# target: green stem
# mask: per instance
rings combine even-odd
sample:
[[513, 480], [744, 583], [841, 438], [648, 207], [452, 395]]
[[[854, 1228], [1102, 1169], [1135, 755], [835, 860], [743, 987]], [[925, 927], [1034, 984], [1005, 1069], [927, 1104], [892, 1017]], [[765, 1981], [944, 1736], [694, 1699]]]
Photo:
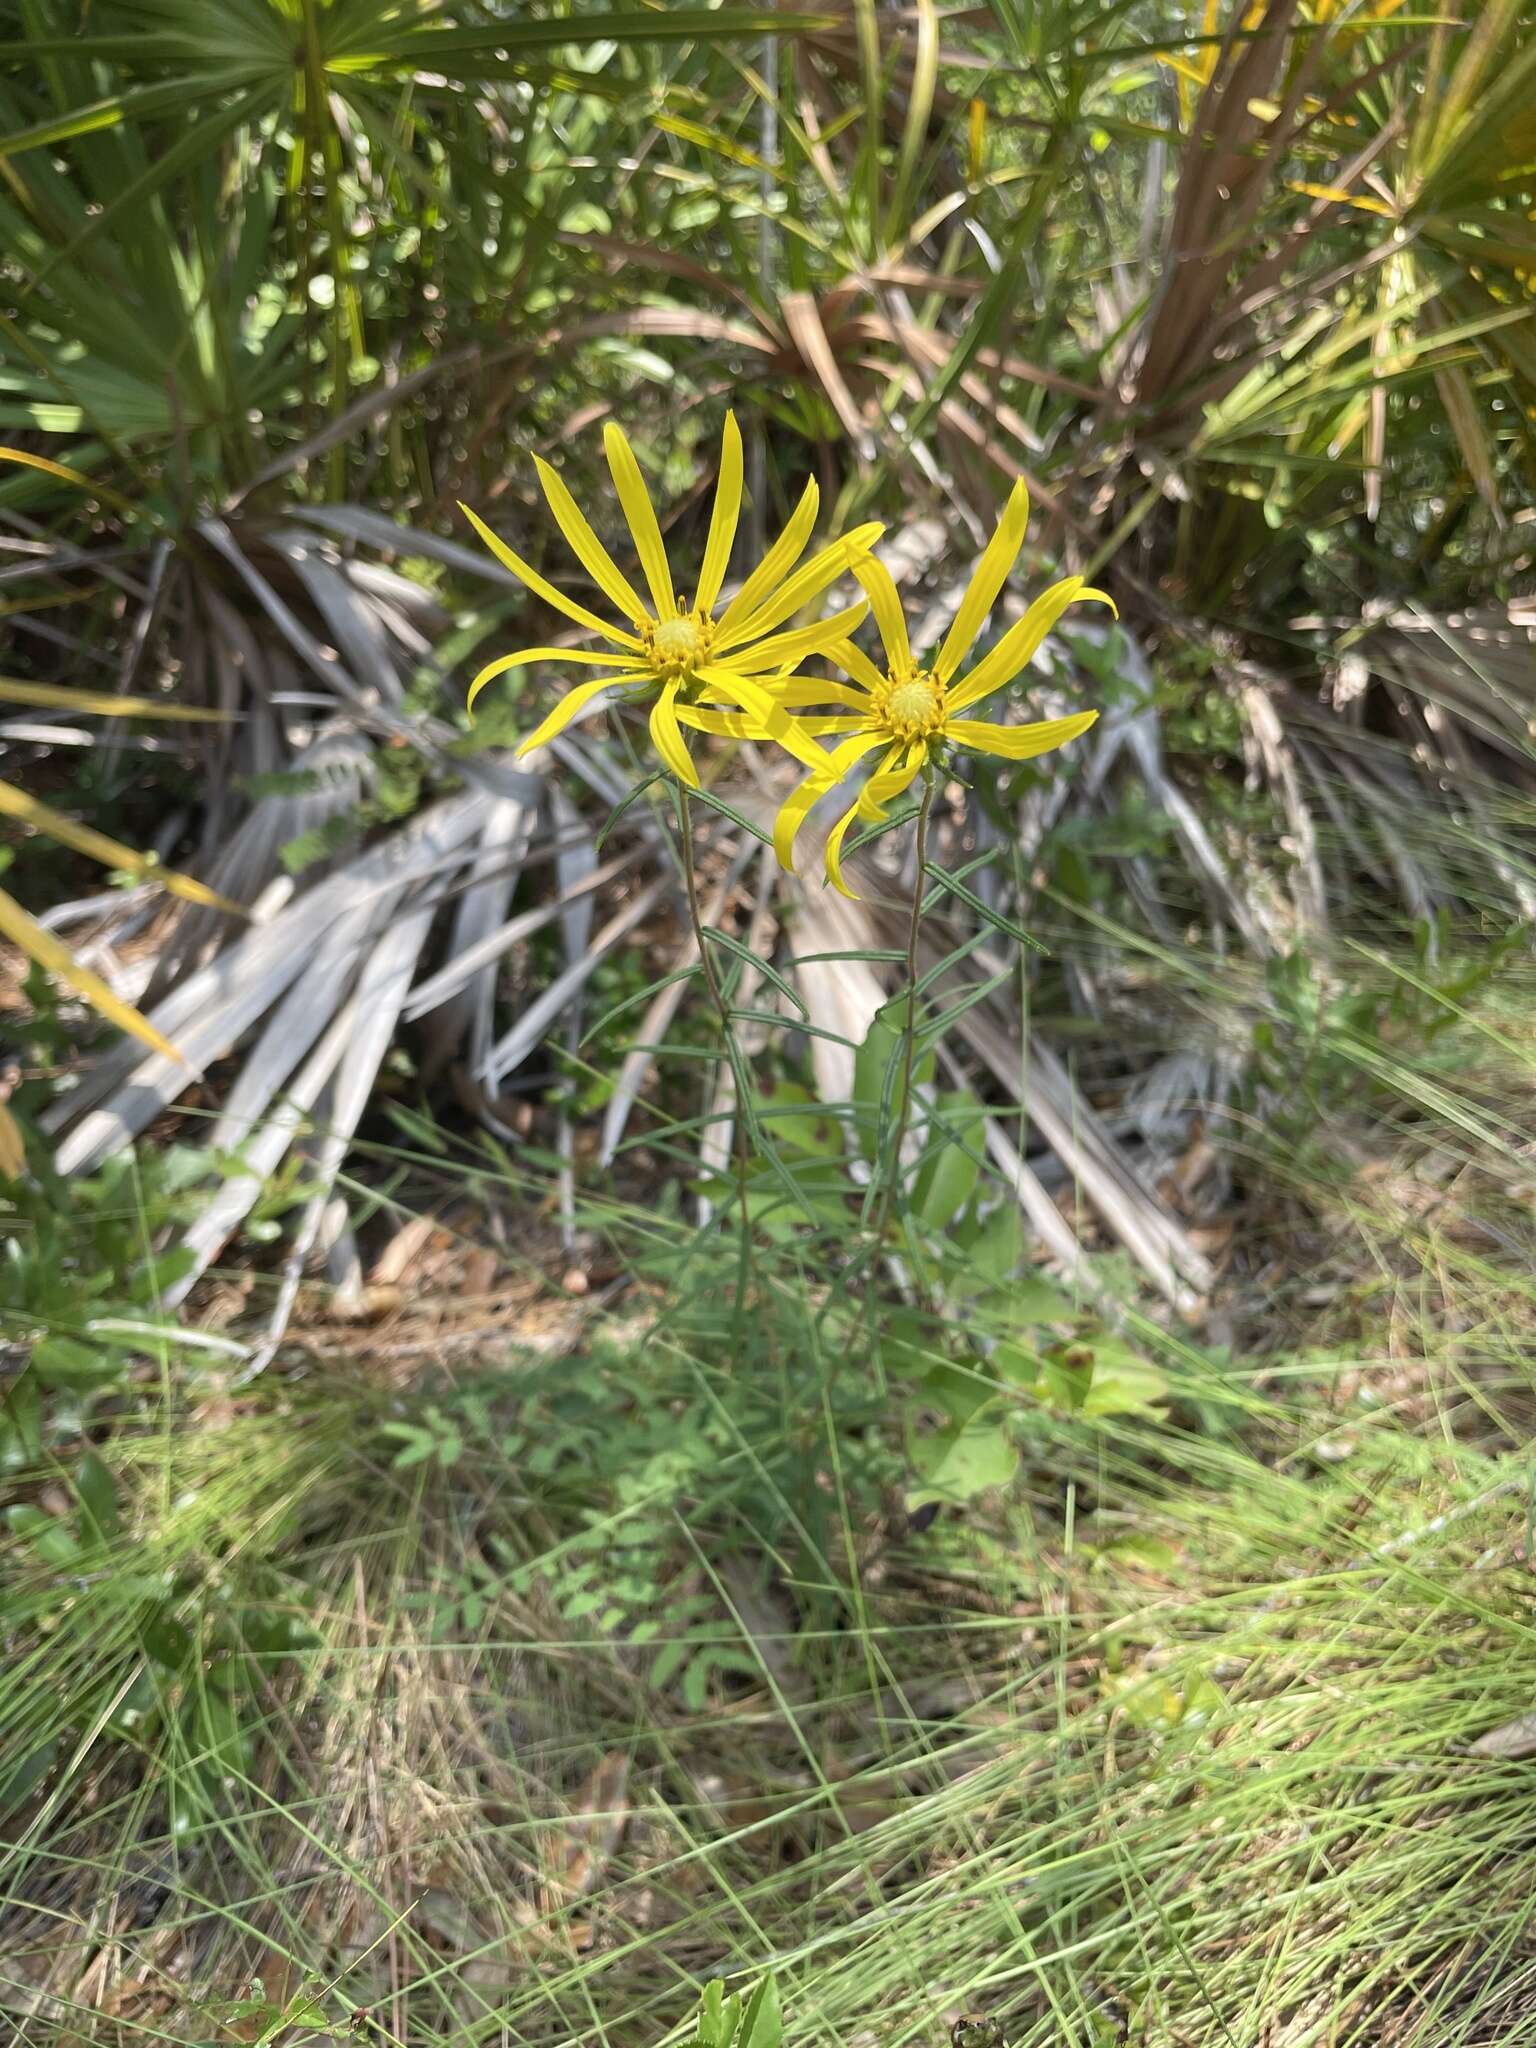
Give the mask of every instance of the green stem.
[[[736, 1043], [730, 1008], [709, 947], [699, 897], [691, 811], [686, 790], [674, 780], [673, 787], [680, 834], [681, 856], [690, 921], [706, 986], [719, 1019], [728, 1055]], [[738, 1305], [743, 1304], [752, 1261], [745, 1101], [740, 1100], [745, 1062], [739, 1057], [731, 1063], [737, 1099], [734, 1120], [734, 1145], [737, 1192], [741, 1223], [742, 1245], [737, 1294]]]
[[926, 884], [928, 830], [934, 791], [933, 778], [925, 772], [922, 796], [916, 824], [916, 870], [909, 919], [906, 953], [906, 981], [907, 1003], [903, 1027], [902, 1066], [897, 1117], [890, 1157], [890, 1167], [882, 1191], [880, 1208], [875, 1227], [875, 1243], [878, 1251], [888, 1231], [893, 1203], [901, 1181], [901, 1156], [910, 1124], [911, 1102], [915, 1056], [920, 924]]

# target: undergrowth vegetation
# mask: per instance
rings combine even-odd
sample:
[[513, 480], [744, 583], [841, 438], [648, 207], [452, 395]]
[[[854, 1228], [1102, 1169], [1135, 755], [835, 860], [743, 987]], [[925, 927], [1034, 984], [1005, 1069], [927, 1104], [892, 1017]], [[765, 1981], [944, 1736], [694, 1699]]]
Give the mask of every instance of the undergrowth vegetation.
[[435, 0], [20, 0], [0, 48], [0, 1004], [0, 2035], [35, 2048], [307, 2043], [1046, 2048], [1468, 2048], [1536, 2040], [1530, 1777], [1536, 1752], [1536, 1307], [1531, 828], [1536, 14], [1526, 0], [1199, 0], [618, 7]]

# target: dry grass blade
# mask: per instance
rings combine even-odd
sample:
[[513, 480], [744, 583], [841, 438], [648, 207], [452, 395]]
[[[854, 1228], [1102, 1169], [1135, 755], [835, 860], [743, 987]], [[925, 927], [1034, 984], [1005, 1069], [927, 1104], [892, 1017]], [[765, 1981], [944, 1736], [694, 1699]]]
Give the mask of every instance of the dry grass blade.
[[1183, 1312], [1194, 1313], [1211, 1288], [1213, 1276], [1208, 1260], [1193, 1246], [1186, 1231], [1127, 1161], [1054, 1054], [1033, 1037], [1020, 1052], [1011, 1033], [980, 1005], [962, 1012], [954, 1028], [1002, 1090], [1021, 1107], [1027, 1125], [1043, 1138], [1111, 1232], [1139, 1264], [1157, 1289]]

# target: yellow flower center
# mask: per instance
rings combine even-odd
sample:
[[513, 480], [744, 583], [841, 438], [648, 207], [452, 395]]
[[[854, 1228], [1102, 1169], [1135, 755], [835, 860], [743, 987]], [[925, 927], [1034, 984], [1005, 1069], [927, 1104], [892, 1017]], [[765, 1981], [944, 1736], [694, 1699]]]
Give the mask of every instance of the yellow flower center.
[[889, 675], [880, 691], [874, 694], [874, 711], [877, 721], [886, 727], [894, 738], [906, 742], [932, 738], [942, 733], [946, 716], [944, 687], [932, 670], [913, 668], [902, 676]]
[[714, 634], [713, 621], [705, 614], [695, 611], [657, 622], [640, 621], [639, 631], [651, 664], [658, 675], [669, 681], [690, 677], [708, 660]]

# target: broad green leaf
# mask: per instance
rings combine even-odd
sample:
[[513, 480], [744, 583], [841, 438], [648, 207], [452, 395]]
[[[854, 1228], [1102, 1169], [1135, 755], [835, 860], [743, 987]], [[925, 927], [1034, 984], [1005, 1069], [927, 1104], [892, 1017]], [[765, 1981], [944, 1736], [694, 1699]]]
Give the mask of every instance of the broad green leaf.
[[842, 1158], [842, 1139], [836, 1121], [822, 1111], [817, 1097], [803, 1084], [786, 1080], [757, 1095], [758, 1114], [780, 1146], [826, 1159]]
[[1008, 1438], [1001, 1422], [976, 1419], [935, 1433], [909, 1437], [909, 1455], [917, 1481], [907, 1490], [907, 1506], [913, 1510], [931, 1502], [963, 1503], [988, 1490], [1008, 1485], [1017, 1470], [1020, 1454]]
[[82, 1525], [99, 1538], [105, 1538], [115, 1533], [119, 1522], [116, 1486], [110, 1471], [94, 1451], [86, 1450], [75, 1471], [75, 1487], [82, 1506]]
[[782, 2048], [782, 2022], [775, 1979], [769, 1973], [761, 1980], [748, 2001], [743, 2015], [737, 2040], [737, 2048]]
[[121, 1354], [85, 1344], [70, 1337], [51, 1336], [41, 1340], [32, 1353], [32, 1367], [45, 1384], [83, 1388], [104, 1384], [118, 1377], [122, 1369]]
[[1086, 1418], [1101, 1418], [1122, 1413], [1156, 1417], [1161, 1415], [1160, 1403], [1166, 1400], [1169, 1389], [1166, 1375], [1115, 1338], [1094, 1342], [1092, 1377], [1080, 1410]]
[[[855, 1055], [853, 1091], [854, 1122], [864, 1156], [874, 1162], [900, 1120], [901, 1083], [905, 1067], [905, 1042], [903, 1028], [903, 1004], [899, 1001], [881, 1010], [872, 1020], [865, 1038]], [[913, 1086], [925, 1087], [933, 1074], [932, 1052], [913, 1056]]]
[[1016, 1328], [1031, 1329], [1047, 1324], [1073, 1321], [1078, 1313], [1076, 1306], [1060, 1288], [1037, 1272], [1026, 1272], [1008, 1282], [1001, 1293], [1008, 1319]]
[[1178, 1554], [1174, 1547], [1162, 1539], [1149, 1535], [1131, 1533], [1116, 1539], [1102, 1548], [1099, 1554], [1103, 1560], [1125, 1567], [1144, 1569], [1162, 1574], [1172, 1571], [1178, 1563]]
[[955, 1139], [943, 1145], [920, 1171], [914, 1194], [914, 1205], [921, 1222], [932, 1231], [943, 1231], [963, 1212], [977, 1185], [980, 1171], [977, 1155], [984, 1140], [986, 1110], [964, 1091], [948, 1092], [939, 1098], [930, 1130], [953, 1130]]
[[26, 1541], [43, 1561], [56, 1567], [67, 1567], [75, 1563], [79, 1555], [79, 1547], [73, 1533], [66, 1524], [37, 1506], [30, 1504], [17, 1504], [5, 1510], [4, 1520], [12, 1533]]

